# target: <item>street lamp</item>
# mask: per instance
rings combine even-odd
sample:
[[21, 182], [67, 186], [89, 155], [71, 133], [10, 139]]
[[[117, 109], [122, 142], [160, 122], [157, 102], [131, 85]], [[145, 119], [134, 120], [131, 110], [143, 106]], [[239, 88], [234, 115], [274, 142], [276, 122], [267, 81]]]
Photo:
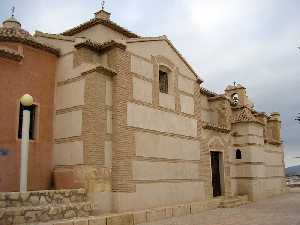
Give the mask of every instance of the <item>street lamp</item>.
[[[23, 111], [22, 133], [21, 146], [21, 156], [20, 177], [20, 192], [25, 192], [27, 191], [27, 187], [28, 167], [28, 155], [29, 137], [30, 117], [30, 111], [25, 108]], [[30, 94], [26, 94], [21, 97], [20, 101], [23, 106], [28, 107], [32, 105], [33, 103], [33, 98]]]

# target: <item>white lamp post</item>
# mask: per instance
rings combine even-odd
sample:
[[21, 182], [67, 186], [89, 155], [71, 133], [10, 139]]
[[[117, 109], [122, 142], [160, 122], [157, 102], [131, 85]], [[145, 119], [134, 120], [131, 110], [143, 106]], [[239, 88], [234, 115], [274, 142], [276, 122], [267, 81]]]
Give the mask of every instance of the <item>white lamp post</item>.
[[[27, 190], [28, 167], [28, 155], [29, 137], [30, 117], [30, 111], [25, 109], [23, 112], [22, 132], [21, 147], [21, 155], [20, 176], [20, 192], [26, 192]], [[26, 94], [21, 97], [20, 101], [23, 106], [31, 106], [33, 103], [33, 97], [28, 94]]]

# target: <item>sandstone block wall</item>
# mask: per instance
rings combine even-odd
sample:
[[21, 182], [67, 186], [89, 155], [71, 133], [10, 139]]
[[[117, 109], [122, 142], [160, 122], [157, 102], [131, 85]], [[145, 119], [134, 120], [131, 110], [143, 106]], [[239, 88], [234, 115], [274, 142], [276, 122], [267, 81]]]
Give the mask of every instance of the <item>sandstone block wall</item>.
[[[217, 151], [221, 153], [220, 169], [222, 194], [226, 197], [241, 194], [249, 194], [253, 197], [262, 196], [266, 193], [279, 193], [282, 188], [272, 188], [272, 184], [280, 184], [282, 180], [282, 150], [271, 143], [266, 144], [266, 136], [272, 136], [271, 140], [278, 138], [278, 134], [269, 133], [270, 127], [278, 127], [277, 115], [267, 122], [232, 124], [231, 119], [235, 116], [238, 109], [234, 109], [227, 95], [204, 94], [201, 90], [194, 73], [167, 40], [161, 40], [142, 42], [133, 39], [127, 41], [127, 49], [116, 47], [100, 53], [85, 48], [81, 48], [66, 52], [59, 63], [57, 74], [58, 79], [56, 95], [57, 100], [55, 162], [60, 166], [57, 174], [63, 170], [75, 177], [90, 191], [90, 195], [101, 208], [101, 199], [109, 206], [104, 211], [119, 212], [171, 205], [184, 202], [201, 201], [212, 197], [212, 188], [210, 152]], [[159, 93], [159, 69], [168, 71], [168, 93]], [[241, 89], [239, 94], [244, 94], [240, 100], [244, 103], [250, 103], [245, 91]], [[235, 159], [235, 151], [238, 147], [242, 152], [242, 160]], [[98, 38], [88, 31], [85, 35]], [[79, 171], [86, 175], [80, 177]]]
[[[128, 185], [132, 184], [134, 186], [128, 186], [135, 189], [124, 189], [114, 188], [115, 182], [113, 178], [113, 189], [117, 193], [113, 193], [113, 205], [114, 210], [120, 212], [128, 210], [136, 210], [153, 207], [175, 204], [179, 202], [197, 201], [205, 198], [204, 187], [203, 181], [201, 180], [199, 167], [200, 153], [200, 143], [198, 137], [197, 120], [194, 116], [194, 86], [195, 80], [180, 74], [179, 69], [169, 59], [162, 55], [154, 56], [148, 59], [130, 52], [130, 74], [125, 74], [127, 67], [125, 67], [124, 75], [115, 77], [123, 80], [127, 85], [121, 102], [114, 99], [114, 102], [125, 104], [121, 109], [126, 109], [120, 117], [120, 121], [125, 121], [124, 131], [122, 123], [122, 130], [118, 129], [117, 134], [120, 141], [130, 140], [126, 148], [127, 155], [130, 156], [128, 164], [119, 161], [114, 163], [119, 163], [118, 167], [123, 168], [122, 173], [124, 182], [128, 178]], [[168, 94], [159, 93], [158, 78], [158, 73], [160, 65], [169, 68], [170, 72], [169, 90]], [[126, 139], [122, 132], [126, 132]], [[117, 98], [119, 93], [115, 93]], [[126, 170], [128, 174], [123, 174]], [[179, 81], [178, 77], [182, 77]], [[177, 87], [180, 86], [182, 90]]]
[[[279, 194], [285, 191], [284, 176], [284, 167], [282, 146], [265, 143], [264, 128], [261, 124], [246, 124], [242, 123], [238, 125], [236, 123], [233, 128], [237, 132], [234, 141], [234, 147], [232, 153], [231, 167], [232, 187], [236, 194], [249, 194], [250, 199], [256, 200], [274, 195]], [[235, 159], [235, 153], [236, 149], [240, 149], [242, 153], [242, 159]]]
[[74, 218], [75, 217], [85, 217], [90, 215], [93, 209], [93, 205], [87, 201], [87, 192], [83, 189], [72, 190], [39, 191], [31, 192], [25, 192], [21, 193], [17, 192], [5, 193], [0, 193], [0, 224], [10, 225], [29, 224], [34, 224], [38, 222], [47, 222], [53, 220]]

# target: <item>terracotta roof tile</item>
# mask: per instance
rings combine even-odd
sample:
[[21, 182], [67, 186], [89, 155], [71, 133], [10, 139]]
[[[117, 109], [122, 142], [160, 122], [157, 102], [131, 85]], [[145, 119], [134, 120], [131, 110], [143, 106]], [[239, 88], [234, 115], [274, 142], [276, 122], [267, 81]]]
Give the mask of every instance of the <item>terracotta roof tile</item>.
[[218, 95], [218, 94], [207, 89], [203, 87], [200, 87], [200, 93], [202, 93], [202, 94], [207, 96], [210, 97], [214, 97]]
[[24, 56], [18, 52], [12, 49], [10, 49], [6, 47], [0, 46], [0, 57], [2, 57], [14, 60], [19, 62], [20, 61], [24, 58]]
[[232, 120], [234, 122], [232, 123], [241, 122], [257, 122], [256, 118], [255, 117], [252, 113], [250, 109], [246, 107], [245, 107], [235, 115]]
[[1, 27], [0, 30], [0, 41], [17, 42], [21, 43], [26, 44], [35, 48], [41, 49], [49, 52], [58, 56], [59, 54], [59, 50], [55, 48], [45, 44], [43, 44], [39, 42], [28, 32], [20, 28], [12, 27]]
[[205, 123], [204, 121], [202, 126], [204, 129], [213, 130], [223, 133], [228, 133], [232, 130], [228, 128], [223, 126], [219, 126], [219, 125], [206, 122]]
[[113, 47], [118, 47], [122, 49], [126, 49], [126, 45], [123, 44], [112, 40], [106, 42], [98, 43], [100, 42], [96, 42], [89, 40], [87, 40], [85, 41], [77, 44], [73, 47], [78, 48], [85, 47], [95, 51], [99, 51], [99, 52], [110, 49]]
[[95, 25], [100, 24], [101, 24], [110, 28], [121, 33], [126, 36], [130, 38], [136, 38], [140, 37], [136, 34], [115, 23], [110, 20], [107, 20], [98, 18], [94, 18], [90, 20], [77, 26], [66, 31], [62, 33], [62, 35], [71, 36], [82, 31], [87, 29]]

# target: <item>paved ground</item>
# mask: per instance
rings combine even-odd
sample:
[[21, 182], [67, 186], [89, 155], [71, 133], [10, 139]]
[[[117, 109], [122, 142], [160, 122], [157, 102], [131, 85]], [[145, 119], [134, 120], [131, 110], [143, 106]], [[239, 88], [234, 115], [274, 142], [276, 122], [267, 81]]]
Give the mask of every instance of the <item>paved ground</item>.
[[200, 214], [179, 218], [176, 220], [172, 219], [151, 224], [152, 225], [300, 225], [300, 189], [294, 189], [288, 193], [265, 200], [245, 205], [238, 208], [220, 209], [212, 210], [204, 212]]

